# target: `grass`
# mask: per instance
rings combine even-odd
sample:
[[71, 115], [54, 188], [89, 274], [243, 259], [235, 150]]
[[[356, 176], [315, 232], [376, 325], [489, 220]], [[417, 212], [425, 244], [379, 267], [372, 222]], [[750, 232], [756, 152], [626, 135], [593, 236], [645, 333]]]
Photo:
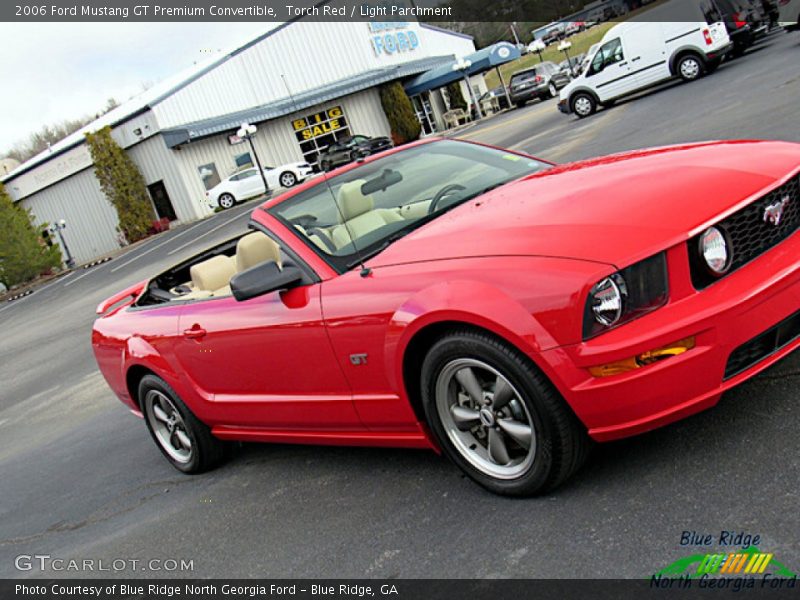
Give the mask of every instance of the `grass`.
[[[605, 33], [617, 23], [614, 22], [606, 22], [569, 37], [572, 46], [569, 50], [569, 55], [573, 57], [586, 52], [594, 44], [600, 41]], [[537, 53], [530, 53], [499, 67], [507, 86], [513, 73], [532, 66], [541, 62]], [[566, 59], [565, 53], [557, 50], [558, 43], [552, 43], [542, 53], [542, 61], [551, 61], [557, 64]], [[485, 79], [488, 90], [501, 85], [496, 71], [493, 69], [486, 74]]]

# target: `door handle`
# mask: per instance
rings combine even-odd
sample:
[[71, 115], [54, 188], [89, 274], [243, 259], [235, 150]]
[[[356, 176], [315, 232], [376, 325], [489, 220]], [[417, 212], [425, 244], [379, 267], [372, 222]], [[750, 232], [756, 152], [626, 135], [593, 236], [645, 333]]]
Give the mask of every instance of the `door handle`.
[[618, 63], [620, 67], [625, 66], [629, 63], [626, 62], [622, 62]]
[[641, 59], [641, 57], [639, 56], [632, 58], [631, 62], [635, 62]]
[[183, 332], [184, 337], [191, 339], [200, 339], [206, 335], [207, 331], [198, 325], [194, 325], [191, 329], [185, 329]]

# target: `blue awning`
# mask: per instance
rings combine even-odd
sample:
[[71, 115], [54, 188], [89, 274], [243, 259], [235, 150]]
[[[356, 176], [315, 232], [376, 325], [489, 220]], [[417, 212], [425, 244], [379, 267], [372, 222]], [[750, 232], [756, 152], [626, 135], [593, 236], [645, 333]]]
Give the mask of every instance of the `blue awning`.
[[[516, 59], [520, 57], [520, 52], [517, 47], [507, 42], [500, 42], [465, 57], [471, 64], [466, 73], [472, 75], [485, 72], [494, 67]], [[462, 72], [453, 70], [456, 59], [448, 63], [434, 68], [413, 78], [404, 86], [407, 94], [411, 96], [427, 91], [445, 86], [463, 77]]]

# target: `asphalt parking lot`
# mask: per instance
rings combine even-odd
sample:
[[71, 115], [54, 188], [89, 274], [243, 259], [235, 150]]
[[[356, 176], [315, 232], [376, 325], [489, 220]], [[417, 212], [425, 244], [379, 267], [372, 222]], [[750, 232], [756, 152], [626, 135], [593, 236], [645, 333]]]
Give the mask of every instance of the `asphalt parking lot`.
[[[89, 341], [95, 305], [115, 292], [193, 254], [198, 246], [211, 245], [244, 230], [253, 202], [153, 238], [114, 260], [51, 282], [27, 297], [0, 307], [0, 577], [42, 576], [38, 569], [21, 572], [13, 565], [16, 555], [44, 554], [69, 559], [191, 559], [195, 570], [184, 573], [123, 571], [126, 576], [263, 577], [645, 577], [692, 551], [678, 546], [683, 530], [717, 534], [724, 529], [760, 535], [762, 548], [795, 572], [800, 570], [798, 395], [800, 357], [797, 353], [729, 394], [712, 410], [647, 435], [597, 447], [584, 469], [556, 493], [537, 499], [509, 500], [484, 492], [436, 454], [416, 451], [253, 445], [244, 445], [224, 468], [198, 477], [181, 476], [160, 456], [140, 421], [128, 413], [110, 391], [96, 368]], [[641, 147], [710, 139], [761, 138], [800, 141], [800, 34], [773, 34], [743, 58], [723, 65], [714, 75], [688, 85], [672, 83], [582, 121], [559, 114], [553, 100], [506, 113], [456, 134], [460, 137], [510, 147], [560, 162]], [[59, 576], [92, 576], [92, 572], [60, 572]]]

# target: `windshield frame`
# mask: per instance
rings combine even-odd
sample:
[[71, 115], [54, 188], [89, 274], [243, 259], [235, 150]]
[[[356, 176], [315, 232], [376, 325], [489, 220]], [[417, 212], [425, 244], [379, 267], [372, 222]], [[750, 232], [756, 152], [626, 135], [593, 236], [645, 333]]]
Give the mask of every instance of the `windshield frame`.
[[310, 238], [297, 230], [293, 222], [281, 214], [281, 207], [299, 200], [307, 194], [318, 192], [321, 186], [334, 186], [340, 178], [348, 180], [364, 165], [377, 162], [391, 155], [397, 155], [413, 148], [439, 143], [450, 143], [469, 144], [505, 154], [511, 154], [524, 159], [535, 161], [541, 165], [540, 171], [552, 168], [554, 163], [518, 151], [495, 147], [477, 142], [447, 139], [442, 138], [422, 141], [376, 156], [367, 158], [365, 162], [336, 175], [324, 174], [316, 184], [272, 205], [261, 208], [287, 229], [290, 233], [336, 272], [341, 275], [355, 268], [365, 261], [378, 255], [402, 237], [460, 206], [495, 189], [526, 177], [538, 171], [516, 175], [468, 195], [443, 209], [410, 222], [405, 226], [374, 242], [362, 246], [358, 240], [351, 242], [355, 252], [345, 255], [339, 256], [325, 252], [315, 245]]

